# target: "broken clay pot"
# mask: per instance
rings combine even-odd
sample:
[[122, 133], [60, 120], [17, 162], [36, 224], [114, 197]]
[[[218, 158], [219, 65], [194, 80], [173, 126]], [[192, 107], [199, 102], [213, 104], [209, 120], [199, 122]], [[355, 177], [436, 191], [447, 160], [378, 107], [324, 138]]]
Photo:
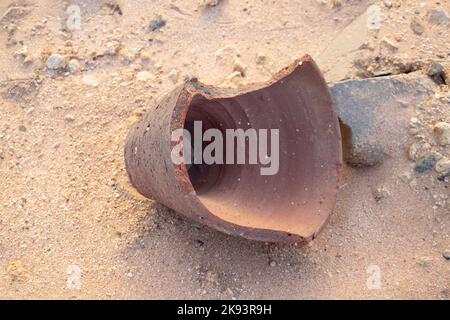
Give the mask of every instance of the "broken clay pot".
[[[309, 56], [304, 56], [279, 72], [270, 81], [238, 88], [222, 88], [204, 85], [196, 80], [188, 81], [168, 94], [132, 127], [126, 140], [125, 157], [126, 168], [131, 182], [140, 193], [165, 205], [200, 223], [229, 234], [260, 241], [304, 244], [312, 240], [325, 224], [333, 208], [338, 189], [342, 163], [341, 138], [338, 119], [328, 88], [317, 66]], [[170, 156], [174, 147], [184, 141], [172, 141], [172, 133], [178, 129], [185, 129], [193, 133], [194, 121], [202, 121], [204, 129], [213, 128], [223, 131], [227, 129], [279, 129], [279, 168], [275, 175], [261, 175], [264, 164], [175, 164]]]

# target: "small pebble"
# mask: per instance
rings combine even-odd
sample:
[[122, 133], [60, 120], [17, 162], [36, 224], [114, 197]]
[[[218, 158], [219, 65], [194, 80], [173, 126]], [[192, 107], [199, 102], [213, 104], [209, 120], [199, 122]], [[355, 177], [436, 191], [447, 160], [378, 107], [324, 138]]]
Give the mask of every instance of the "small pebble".
[[399, 176], [400, 179], [405, 183], [409, 184], [411, 182], [412, 178], [412, 176], [410, 172], [406, 171], [402, 173]]
[[337, 8], [342, 6], [342, 0], [328, 0], [329, 4], [331, 8]]
[[383, 5], [384, 3], [385, 7], [390, 8], [388, 9], [392, 8], [392, 2], [387, 0], [383, 0]]
[[135, 58], [135, 53], [132, 51], [128, 49], [121, 49], [120, 52], [120, 57], [121, 61], [125, 64], [128, 64], [132, 62]]
[[220, 0], [200, 0], [200, 6], [205, 7], [210, 7], [217, 6], [219, 4]]
[[432, 260], [431, 258], [426, 256], [423, 256], [418, 258], [418, 264], [422, 266], [423, 267], [428, 267], [430, 264]]
[[415, 142], [413, 143], [412, 143], [408, 151], [408, 158], [412, 161], [416, 161], [424, 156], [431, 149], [431, 145], [429, 143], [425, 142]]
[[410, 26], [414, 33], [418, 35], [422, 35], [424, 33], [425, 29], [421, 22], [420, 22], [419, 18], [415, 17], [411, 20]]
[[237, 87], [242, 84], [242, 74], [238, 71], [234, 71], [234, 72], [227, 76], [223, 82], [222, 81], [221, 85], [226, 86]]
[[154, 53], [152, 50], [147, 48], [147, 49], [142, 50], [139, 54], [140, 59], [145, 62], [150, 62], [152, 60]]
[[418, 118], [414, 117], [413, 116], [410, 120], [409, 125], [409, 133], [413, 135], [417, 134], [418, 133], [420, 129], [421, 123]]
[[394, 51], [398, 49], [398, 47], [393, 41], [388, 38], [384, 37], [381, 42], [384, 46], [390, 50]]
[[117, 41], [110, 41], [106, 43], [106, 47], [104, 53], [106, 55], [112, 56], [116, 55], [120, 48], [120, 43]]
[[14, 53], [15, 58], [16, 57], [25, 58], [28, 54], [28, 47], [24, 45], [25, 46], [22, 46], [19, 50]]
[[68, 68], [70, 72], [71, 73], [73, 74], [78, 72], [80, 68], [80, 64], [78, 60], [74, 59], [71, 59], [68, 63]]
[[434, 132], [437, 143], [442, 146], [449, 145], [450, 145], [450, 124], [446, 122], [439, 122], [434, 125]]
[[70, 115], [66, 115], [64, 119], [66, 122], [72, 122], [76, 119], [75, 118], [74, 116], [69, 114]]
[[443, 252], [443, 256], [446, 260], [450, 260], [450, 249], [448, 249]]
[[82, 80], [82, 83], [88, 86], [96, 88], [99, 84], [98, 82], [93, 76], [85, 75], [87, 76], [83, 76], [81, 82]]
[[173, 83], [177, 83], [179, 75], [178, 71], [174, 69], [172, 69], [168, 75], [168, 79], [172, 81]]
[[376, 202], [379, 203], [386, 197], [388, 196], [388, 191], [382, 186], [378, 186], [372, 189], [372, 194]]
[[208, 270], [205, 274], [205, 278], [208, 282], [213, 283], [218, 283], [219, 278], [217, 273], [214, 272], [210, 270]]
[[34, 58], [33, 56], [29, 55], [28, 55], [24, 58], [23, 62], [25, 65], [29, 65], [33, 63], [35, 59]]
[[256, 58], [256, 64], [261, 65], [265, 64], [267, 60], [267, 56], [263, 53], [257, 53]]
[[[218, 49], [215, 53], [216, 61], [223, 61], [227, 60], [231, 57], [236, 54], [236, 50], [234, 47], [230, 46], [225, 46], [225, 47]], [[230, 60], [231, 62], [231, 59]]]
[[244, 65], [239, 57], [236, 57], [233, 62], [233, 71], [238, 72], [242, 75], [240, 76], [245, 76], [245, 74], [247, 67]]
[[441, 159], [436, 163], [435, 168], [436, 172], [444, 174], [444, 175], [450, 172], [450, 159], [444, 157], [444, 158]]
[[51, 54], [46, 61], [46, 65], [48, 69], [54, 70], [63, 69], [66, 67], [66, 60], [64, 56], [59, 54]]
[[137, 73], [136, 78], [137, 80], [145, 82], [153, 80], [153, 74], [147, 71], [141, 71]]
[[439, 63], [432, 63], [429, 67], [427, 71], [427, 75], [431, 77], [438, 77], [445, 78], [445, 70], [443, 65]]
[[28, 277], [29, 273], [27, 267], [24, 263], [23, 261], [19, 260], [9, 261], [6, 267], [6, 273], [11, 279], [15, 281], [24, 280]]

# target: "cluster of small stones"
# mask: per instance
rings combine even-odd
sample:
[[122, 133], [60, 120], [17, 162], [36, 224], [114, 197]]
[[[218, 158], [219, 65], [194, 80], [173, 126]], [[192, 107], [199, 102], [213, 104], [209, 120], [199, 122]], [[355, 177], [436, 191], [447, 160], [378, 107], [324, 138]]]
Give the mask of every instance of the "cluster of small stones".
[[[436, 93], [435, 99], [428, 105], [419, 106], [417, 115], [411, 118], [408, 125], [409, 132], [414, 138], [414, 142], [409, 146], [408, 153], [408, 158], [414, 162], [414, 172], [419, 177], [427, 177], [423, 174], [431, 174], [436, 177], [437, 184], [436, 188], [429, 186], [435, 204], [433, 208], [446, 207], [448, 200], [448, 192], [446, 190], [450, 181], [450, 122], [447, 117], [444, 109], [450, 104], [450, 97], [448, 94], [448, 87], [445, 85], [441, 85], [442, 93]], [[445, 70], [433, 64], [428, 70], [428, 75], [431, 77], [435, 76], [435, 72], [430, 72], [433, 67], [436, 72], [441, 72]], [[411, 181], [411, 175], [407, 180]]]
[[[400, 52], [402, 42], [405, 42], [405, 34], [397, 33], [378, 38], [375, 32], [373, 38], [367, 41], [361, 48], [361, 54], [355, 59], [354, 64], [357, 76], [363, 78], [407, 73], [424, 69], [432, 61], [426, 60], [417, 56], [410, 56]], [[419, 10], [415, 10], [414, 14], [407, 18], [406, 22], [409, 24], [410, 32], [410, 36], [418, 38], [431, 36], [431, 32], [436, 28], [447, 34], [450, 27], [450, 16], [448, 12], [442, 9], [434, 9], [424, 12]], [[401, 2], [397, 1], [383, 1], [384, 7], [388, 15], [391, 9], [401, 6]], [[448, 54], [436, 53], [436, 56], [439, 61], [445, 61]]]
[[[160, 82], [164, 79], [170, 83], [177, 84], [181, 78], [179, 70], [175, 69], [164, 70], [161, 61], [155, 58], [158, 49], [147, 47], [130, 48], [125, 45], [120, 36], [110, 36], [98, 47], [101, 49], [77, 46], [74, 41], [70, 40], [71, 31], [64, 27], [59, 30], [60, 35], [68, 39], [63, 45], [37, 52], [24, 41], [19, 41], [16, 35], [19, 28], [20, 18], [28, 13], [28, 8], [12, 8], [2, 17], [0, 23], [8, 34], [8, 45], [16, 48], [14, 55], [15, 59], [23, 64], [27, 70], [32, 70], [38, 75], [45, 75], [53, 78], [77, 75], [82, 77], [84, 72], [88, 72], [93, 70], [103, 63], [109, 64], [116, 61], [126, 67], [124, 85], [135, 79], [146, 87], [153, 81]], [[146, 25], [146, 32], [154, 39], [163, 34], [168, 22], [160, 15], [157, 15]], [[44, 18], [33, 26], [29, 31], [30, 36], [44, 36], [51, 38], [52, 34], [48, 26], [49, 20]], [[219, 1], [209, 1], [206, 6], [211, 7], [218, 5]], [[89, 83], [93, 81], [82, 81]]]

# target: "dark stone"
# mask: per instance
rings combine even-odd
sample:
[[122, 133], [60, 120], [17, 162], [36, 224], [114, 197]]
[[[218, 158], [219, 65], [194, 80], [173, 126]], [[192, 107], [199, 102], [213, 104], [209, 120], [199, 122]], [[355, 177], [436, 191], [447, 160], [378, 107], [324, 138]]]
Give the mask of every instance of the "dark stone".
[[450, 250], [445, 250], [443, 253], [443, 257], [447, 260], [450, 260]]
[[449, 25], [450, 23], [450, 18], [447, 12], [443, 10], [432, 10], [430, 11], [429, 12], [429, 23], [435, 25]]
[[424, 158], [418, 163], [416, 165], [414, 169], [415, 171], [419, 173], [423, 173], [432, 169], [435, 165], [438, 160], [435, 155], [431, 155], [429, 156]]
[[158, 30], [166, 25], [166, 21], [160, 16], [157, 16], [155, 19], [150, 22], [149, 27], [148, 26], [149, 31], [153, 32], [157, 30]]
[[427, 75], [431, 77], [437, 84], [445, 84], [447, 81], [445, 71], [445, 69], [443, 65], [439, 63], [432, 63], [429, 67], [427, 71]]
[[427, 72], [427, 73], [429, 76], [433, 76], [438, 75], [444, 72], [444, 68], [442, 64], [438, 63], [434, 63], [432, 64], [431, 64]]
[[450, 176], [450, 172], [444, 175], [441, 175], [437, 177], [437, 180], [441, 182], [445, 182], [447, 177], [448, 179]]
[[201, 240], [197, 239], [196, 241], [195, 239], [195, 246], [198, 248], [200, 248], [204, 246], [204, 242]]
[[373, 166], [382, 162], [386, 157], [404, 149], [404, 137], [409, 135], [405, 125], [414, 114], [414, 108], [405, 108], [405, 105], [420, 105], [433, 95], [433, 83], [428, 77], [417, 74], [409, 74], [384, 77], [371, 78], [358, 80], [350, 80], [331, 84], [329, 88], [341, 123], [341, 132], [343, 140], [344, 159], [352, 166]]

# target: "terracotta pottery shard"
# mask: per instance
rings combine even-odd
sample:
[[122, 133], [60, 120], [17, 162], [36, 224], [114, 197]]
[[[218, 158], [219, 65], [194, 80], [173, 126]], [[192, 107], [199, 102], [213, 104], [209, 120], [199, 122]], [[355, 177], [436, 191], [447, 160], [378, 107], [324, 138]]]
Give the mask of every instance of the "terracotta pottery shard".
[[[338, 188], [342, 162], [342, 149], [338, 118], [326, 84], [317, 66], [309, 56], [304, 56], [279, 72], [268, 82], [250, 85], [236, 89], [207, 86], [195, 80], [188, 81], [168, 94], [141, 119], [129, 132], [125, 147], [125, 159], [127, 172], [132, 183], [140, 193], [161, 203], [196, 221], [226, 233], [250, 239], [271, 242], [286, 242], [302, 244], [309, 242], [325, 224], [333, 208]], [[181, 141], [172, 141], [172, 131], [184, 128], [194, 136], [194, 121], [202, 121], [203, 130], [214, 128], [223, 132], [227, 129], [278, 129], [279, 139], [279, 167], [277, 173], [272, 175], [261, 175], [261, 168], [267, 168], [268, 164], [210, 164], [173, 164], [171, 156], [172, 149]]]

